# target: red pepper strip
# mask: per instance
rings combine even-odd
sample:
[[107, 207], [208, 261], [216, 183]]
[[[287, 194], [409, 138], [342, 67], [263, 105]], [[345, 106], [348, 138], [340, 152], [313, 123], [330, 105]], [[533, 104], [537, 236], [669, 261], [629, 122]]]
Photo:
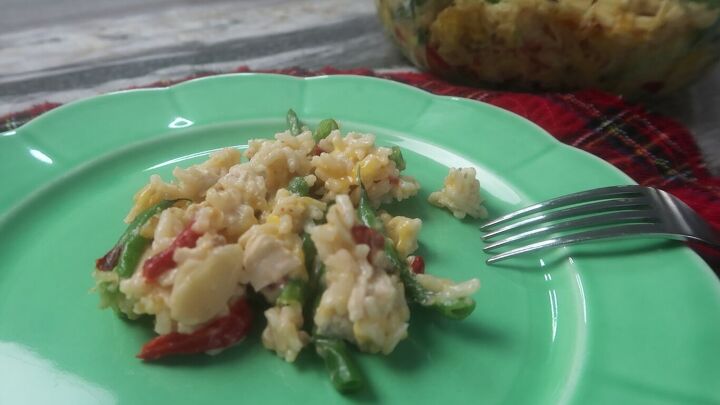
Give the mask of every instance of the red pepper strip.
[[194, 247], [198, 239], [201, 235], [192, 230], [192, 223], [190, 223], [176, 238], [169, 247], [146, 260], [143, 266], [143, 276], [150, 282], [156, 281], [162, 274], [176, 266], [173, 256], [177, 248], [186, 247]]
[[418, 255], [419, 256], [413, 256], [413, 258], [411, 261], [410, 266], [413, 273], [418, 274], [424, 274], [425, 265], [423, 257]]
[[240, 298], [231, 306], [229, 314], [214, 321], [190, 334], [183, 334], [176, 332], [156, 337], [144, 345], [137, 357], [146, 361], [158, 359], [169, 355], [184, 354], [193, 354], [226, 348], [242, 340], [248, 334], [252, 321], [252, 314], [245, 298]]

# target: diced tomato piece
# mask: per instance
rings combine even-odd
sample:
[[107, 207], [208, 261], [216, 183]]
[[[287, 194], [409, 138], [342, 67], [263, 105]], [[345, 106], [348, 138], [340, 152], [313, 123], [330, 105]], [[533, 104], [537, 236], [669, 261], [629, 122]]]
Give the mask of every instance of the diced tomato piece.
[[354, 225], [351, 229], [351, 233], [354, 241], [359, 244], [364, 244], [368, 245], [372, 249], [384, 249], [385, 240], [384, 236], [375, 230], [364, 225]]
[[424, 274], [425, 270], [425, 265], [423, 257], [418, 255], [419, 256], [413, 256], [413, 257], [410, 263], [411, 269], [415, 274]]
[[231, 306], [229, 314], [213, 321], [201, 328], [190, 334], [183, 334], [176, 332], [156, 337], [144, 345], [137, 357], [147, 361], [154, 360], [170, 355], [200, 353], [229, 347], [243, 339], [248, 334], [252, 321], [252, 313], [245, 298], [240, 298]]
[[194, 247], [201, 234], [197, 233], [192, 230], [192, 222], [179, 234], [169, 247], [146, 260], [143, 266], [143, 275], [147, 280], [152, 282], [157, 280], [163, 274], [176, 266], [173, 256], [177, 248], [186, 247]]
[[374, 252], [384, 249], [385, 243], [385, 238], [381, 233], [364, 225], [354, 225], [351, 229], [351, 235], [356, 244], [364, 244], [370, 247], [367, 257], [371, 263]]
[[311, 153], [314, 156], [318, 156], [325, 152], [319, 145], [315, 145]]

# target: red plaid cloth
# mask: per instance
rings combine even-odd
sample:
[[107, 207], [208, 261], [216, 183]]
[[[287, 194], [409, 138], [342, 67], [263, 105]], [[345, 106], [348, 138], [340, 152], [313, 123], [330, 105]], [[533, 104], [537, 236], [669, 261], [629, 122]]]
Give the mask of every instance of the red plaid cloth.
[[[720, 230], [720, 178], [710, 174], [692, 137], [684, 127], [671, 119], [650, 113], [640, 106], [627, 103], [619, 97], [598, 91], [582, 91], [571, 93], [552, 93], [534, 94], [490, 91], [452, 84], [425, 73], [405, 72], [379, 74], [367, 69], [341, 70], [328, 68], [318, 71], [309, 71], [298, 69], [275, 70], [271, 72], [302, 76], [310, 76], [322, 74], [354, 74], [381, 77], [406, 83], [436, 94], [464, 97], [486, 102], [511, 111], [533, 121], [561, 141], [589, 152], [618, 167], [641, 185], [656, 187], [672, 193], [697, 211], [709, 222]], [[14, 128], [32, 118], [60, 105], [55, 103], [47, 103], [0, 118], [0, 132]], [[720, 272], [720, 254], [701, 247], [696, 248], [719, 274]], [[181, 80], [157, 82], [144, 87], [166, 86], [179, 82], [216, 73], [207, 71]], [[236, 72], [248, 72], [248, 68], [238, 68]]]

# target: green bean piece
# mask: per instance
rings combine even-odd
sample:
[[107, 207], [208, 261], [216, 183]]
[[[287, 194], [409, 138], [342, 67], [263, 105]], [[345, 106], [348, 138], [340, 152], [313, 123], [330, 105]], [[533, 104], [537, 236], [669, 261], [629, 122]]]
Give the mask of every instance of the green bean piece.
[[433, 308], [449, 319], [458, 320], [464, 319], [474, 311], [476, 304], [472, 298], [468, 297], [461, 297], [445, 302], [438, 302], [433, 305]]
[[[399, 275], [405, 287], [406, 294], [411, 301], [417, 303], [422, 306], [433, 308], [445, 316], [452, 319], [462, 319], [466, 317], [473, 311], [475, 304], [471, 298], [465, 297], [445, 302], [435, 299], [433, 292], [426, 289], [419, 283], [405, 261], [399, 256], [391, 239], [385, 236], [385, 243], [384, 250], [392, 265]], [[361, 222], [365, 225], [381, 233], [385, 232], [382, 222], [377, 216], [371, 205], [365, 188], [360, 178], [360, 173], [358, 169], [358, 181], [360, 185], [360, 198], [358, 206], [358, 212]]]
[[314, 336], [316, 331], [316, 326], [313, 321], [316, 310], [320, 303], [324, 289], [322, 278], [325, 272], [324, 264], [320, 262], [315, 267], [313, 272], [310, 276], [308, 301], [304, 307], [303, 315], [307, 322], [305, 322], [305, 330]]
[[358, 207], [358, 214], [362, 223], [370, 228], [382, 233], [384, 232], [384, 227], [382, 221], [377, 216], [374, 209], [371, 204], [367, 191], [360, 177], [360, 171], [359, 168], [357, 176], [360, 188], [360, 197]]
[[[364, 385], [362, 375], [347, 350], [344, 340], [321, 336], [316, 334], [317, 327], [313, 324], [311, 328], [311, 332], [317, 353], [324, 361], [334, 387], [341, 393], [346, 393], [358, 390]], [[320, 301], [324, 287], [322, 279], [325, 271], [323, 263], [319, 262], [310, 276], [310, 289], [314, 288], [311, 294], [314, 294], [314, 301], [312, 306], [306, 306], [308, 312], [307, 319], [312, 319]]]
[[324, 119], [319, 123], [313, 136], [316, 143], [330, 135], [333, 130], [339, 129], [338, 123], [333, 119]]
[[429, 302], [431, 293], [426, 289], [417, 281], [405, 262], [400, 258], [391, 239], [386, 237], [384, 250], [392, 265], [395, 271], [397, 271], [404, 286], [405, 286], [406, 294], [411, 301], [419, 304], [425, 306], [429, 305]]
[[364, 384], [361, 372], [348, 352], [347, 347], [344, 341], [340, 339], [319, 336], [315, 336], [313, 340], [318, 354], [324, 361], [332, 383], [337, 390], [342, 393], [347, 393], [355, 391], [361, 388]]
[[438, 312], [449, 319], [456, 320], [461, 320], [469, 316], [474, 311], [476, 304], [474, 300], [470, 297], [460, 297], [444, 301], [435, 299], [429, 307]]
[[432, 309], [438, 312], [449, 319], [458, 320], [464, 319], [472, 313], [476, 305], [474, 300], [469, 297], [461, 297], [444, 301], [436, 298], [436, 294], [422, 286], [409, 268], [406, 262], [399, 257], [391, 239], [386, 238], [385, 245], [385, 252], [394, 268], [398, 273], [405, 288], [406, 294], [410, 301]]
[[124, 278], [131, 277], [142, 255], [150, 241], [140, 235], [140, 230], [147, 221], [155, 215], [183, 199], [176, 199], [174, 200], [164, 200], [154, 205], [137, 215], [135, 219], [131, 222], [112, 249], [101, 258], [96, 260], [96, 268], [102, 271], [115, 270], [120, 277]]
[[294, 303], [298, 303], [302, 306], [306, 301], [308, 293], [308, 285], [307, 281], [300, 279], [289, 279], [283, 288], [276, 302], [277, 305], [290, 305]]
[[[324, 360], [332, 384], [340, 393], [348, 393], [360, 389], [364, 384], [361, 372], [348, 352], [345, 342], [339, 339], [316, 335], [316, 327], [309, 321], [310, 328], [317, 354]], [[317, 250], [309, 234], [305, 233], [303, 237], [303, 250], [309, 274], [308, 295], [313, 301], [312, 306], [305, 305], [306, 312], [304, 316], [308, 319], [312, 319], [320, 301], [324, 289], [323, 276], [325, 272], [324, 264], [320, 261], [316, 260]]]
[[103, 281], [98, 283], [96, 289], [100, 297], [100, 308], [111, 308], [118, 317], [129, 320], [134, 320], [140, 317], [131, 310], [132, 305], [125, 296], [119, 289], [119, 283], [116, 279], [112, 281]]
[[313, 241], [312, 240], [310, 235], [306, 232], [302, 235], [302, 250], [304, 255], [306, 271], [307, 271], [311, 281], [312, 280], [315, 272], [313, 272], [314, 268], [315, 259], [317, 255], [317, 250]]
[[304, 233], [302, 239], [302, 247], [305, 260], [305, 264], [308, 275], [308, 280], [296, 279], [290, 279], [283, 287], [276, 301], [276, 305], [290, 305], [294, 303], [300, 304], [303, 309], [305, 319], [311, 319], [314, 308], [308, 305], [308, 301], [313, 300], [318, 289], [317, 282], [317, 273], [314, 268], [315, 259], [317, 252], [313, 242], [309, 234]]
[[291, 179], [288, 185], [287, 189], [291, 192], [300, 196], [308, 196], [310, 191], [310, 187], [303, 177], [299, 176]]
[[[447, 301], [442, 301], [436, 298], [436, 294], [422, 286], [417, 280], [414, 273], [410, 270], [406, 261], [400, 258], [391, 239], [385, 236], [385, 241], [384, 250], [394, 269], [400, 277], [405, 289], [407, 297], [413, 302], [417, 303], [422, 306], [431, 308], [451, 319], [462, 319], [466, 317], [474, 310], [475, 304], [474, 300], [468, 297], [463, 297]], [[384, 233], [382, 221], [378, 218], [370, 203], [366, 190], [360, 178], [360, 173], [358, 169], [358, 181], [360, 185], [360, 198], [358, 206], [358, 212], [361, 222], [365, 225], [381, 233]]]
[[310, 309], [312, 313], [311, 312], [311, 317], [315, 317], [314, 316], [315, 311], [319, 305], [325, 286], [324, 285], [323, 277], [325, 273], [325, 267], [323, 263], [318, 263], [315, 267], [312, 275], [311, 273], [311, 281], [312, 295], [314, 295], [313, 305]]
[[319, 303], [323, 286], [321, 284], [322, 275], [324, 274], [324, 267], [321, 261], [316, 261], [317, 253], [316, 247], [309, 234], [305, 232], [302, 237], [302, 248], [305, 260], [305, 265], [308, 275], [308, 279], [306, 291], [306, 298], [303, 307], [303, 313], [305, 329], [312, 334], [314, 313]]
[[312, 311], [312, 315], [314, 315], [315, 311], [320, 303], [320, 298], [322, 298], [322, 294], [325, 289], [325, 284], [323, 280], [323, 276], [325, 275], [325, 264], [319, 261], [315, 265], [313, 269], [312, 274], [310, 274], [310, 294], [313, 298], [312, 306], [308, 307]]
[[287, 113], [286, 118], [287, 124], [290, 131], [293, 136], [297, 136], [302, 132], [301, 127], [301, 123], [297, 115], [293, 109], [289, 109]]
[[127, 278], [132, 276], [140, 260], [142, 255], [152, 240], [143, 237], [138, 234], [128, 240], [123, 250], [123, 253], [120, 257], [118, 265], [115, 270], [121, 278]]
[[137, 215], [135, 219], [131, 223], [127, 229], [133, 228], [137, 230], [149, 220], [153, 216], [170, 207], [179, 201], [191, 201], [188, 199], [182, 199], [163, 200], [154, 205]]
[[404, 170], [406, 168], [406, 164], [402, 154], [402, 152], [399, 146], [392, 146], [391, 150], [391, 154], [389, 155], [389, 159], [395, 163], [397, 169], [400, 171]]

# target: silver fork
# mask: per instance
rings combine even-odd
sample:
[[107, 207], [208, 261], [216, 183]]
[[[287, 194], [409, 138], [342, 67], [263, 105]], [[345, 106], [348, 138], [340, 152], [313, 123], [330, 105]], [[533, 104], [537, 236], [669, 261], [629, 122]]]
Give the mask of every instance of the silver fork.
[[[521, 243], [525, 244], [497, 254], [486, 260], [489, 264], [522, 254], [549, 248], [599, 240], [634, 237], [659, 237], [685, 241], [692, 240], [701, 242], [720, 249], [720, 233], [703, 220], [695, 211], [675, 197], [659, 189], [634, 185], [598, 188], [567, 195], [541, 202], [504, 215], [481, 226], [481, 231], [486, 232], [482, 239], [489, 244], [483, 250], [487, 252], [497, 251], [500, 247]], [[558, 232], [563, 232], [558, 236], [550, 236]]]

